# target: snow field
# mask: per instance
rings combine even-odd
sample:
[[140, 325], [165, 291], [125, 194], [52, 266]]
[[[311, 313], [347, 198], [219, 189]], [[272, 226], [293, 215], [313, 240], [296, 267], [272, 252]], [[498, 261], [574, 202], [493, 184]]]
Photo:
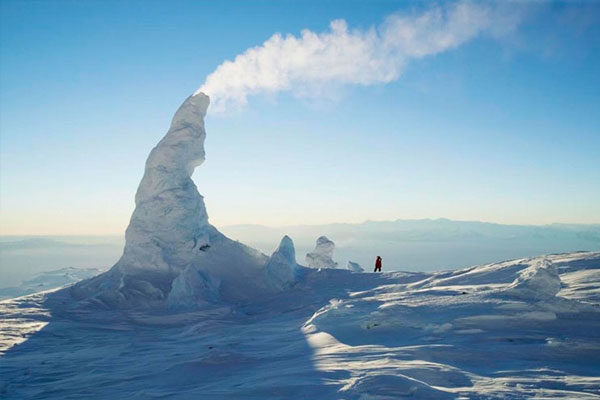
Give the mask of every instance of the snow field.
[[[193, 311], [153, 311], [69, 310], [59, 307], [67, 292], [43, 293], [0, 302], [3, 344], [12, 341], [0, 359], [0, 394], [7, 399], [75, 398], [80, 397], [108, 398], [305, 399], [399, 399], [403, 398], [446, 399], [600, 398], [600, 305], [595, 297], [584, 297], [600, 284], [600, 253], [574, 253], [505, 262], [431, 274], [404, 273], [364, 274], [338, 269], [307, 270], [292, 287], [250, 301], [210, 303]], [[561, 284], [556, 293], [556, 278]]]

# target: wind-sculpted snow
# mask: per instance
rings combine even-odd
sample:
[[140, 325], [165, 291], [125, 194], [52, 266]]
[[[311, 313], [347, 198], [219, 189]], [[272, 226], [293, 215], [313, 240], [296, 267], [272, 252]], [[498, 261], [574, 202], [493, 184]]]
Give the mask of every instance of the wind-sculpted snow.
[[334, 241], [329, 240], [326, 236], [322, 236], [317, 239], [316, 246], [313, 252], [306, 254], [306, 262], [308, 267], [315, 268], [337, 268], [338, 263], [334, 262], [332, 258], [335, 247]]
[[[315, 337], [316, 360], [322, 369], [331, 373], [352, 370], [352, 377], [341, 391], [350, 391], [350, 398], [424, 398], [517, 399], [537, 397], [591, 399], [600, 397], [600, 303], [591, 304], [589, 297], [576, 302], [558, 295], [561, 283], [558, 271], [587, 270], [586, 287], [597, 287], [600, 282], [600, 253], [579, 253], [520, 260], [435, 274], [415, 282], [384, 285], [368, 290], [351, 293], [348, 297], [335, 299], [314, 314], [303, 328], [308, 337]], [[327, 334], [327, 342], [320, 338]], [[481, 279], [494, 276], [495, 280]], [[364, 362], [356, 364], [358, 358]]]
[[509, 292], [518, 297], [529, 298], [536, 298], [541, 300], [554, 297], [561, 289], [561, 282], [556, 267], [549, 261], [544, 259], [538, 263], [531, 266], [523, 270], [511, 286]]
[[[600, 389], [600, 253], [573, 253], [510, 261], [436, 273], [357, 273], [340, 269], [303, 269], [292, 287], [248, 301], [227, 304], [206, 298], [196, 299], [194, 285], [213, 288], [204, 271], [187, 269], [172, 284], [183, 297], [174, 303], [181, 306], [186, 298], [203, 302], [203, 307], [189, 312], [86, 310], [65, 313], [60, 304], [69, 297], [66, 291], [57, 292], [53, 302], [43, 301], [50, 294], [43, 293], [0, 302], [0, 396], [4, 399], [124, 398], [225, 399], [437, 399], [599, 399]], [[282, 257], [285, 266], [293, 261], [290, 243], [285, 237], [272, 259]], [[219, 245], [219, 238], [210, 238], [211, 244]], [[562, 289], [555, 293], [557, 277]]]

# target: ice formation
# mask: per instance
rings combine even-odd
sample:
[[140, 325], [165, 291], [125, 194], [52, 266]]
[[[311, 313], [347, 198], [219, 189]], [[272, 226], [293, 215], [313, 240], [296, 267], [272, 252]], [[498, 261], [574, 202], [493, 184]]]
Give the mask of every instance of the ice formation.
[[347, 268], [349, 270], [353, 272], [361, 273], [365, 271], [364, 270], [360, 265], [359, 263], [348, 261]]
[[144, 175], [137, 191], [135, 201], [136, 207], [126, 232], [126, 247], [118, 266], [121, 271], [134, 275], [141, 271], [153, 270], [159, 273], [176, 274], [187, 268], [198, 254], [209, 242], [209, 228], [208, 219], [202, 196], [198, 192], [191, 176], [195, 168], [203, 163], [205, 158], [204, 143], [206, 135], [203, 121], [210, 99], [203, 93], [189, 97], [177, 111], [166, 135], [151, 152], [147, 160]]
[[170, 292], [167, 299], [168, 305], [170, 309], [177, 310], [194, 309], [201, 305], [208, 303], [216, 303], [219, 299], [219, 291], [220, 281], [213, 278], [199, 269], [194, 265], [190, 265], [178, 276], [173, 280]]
[[269, 283], [277, 288], [283, 288], [291, 285], [298, 277], [299, 272], [302, 268], [296, 263], [295, 250], [292, 239], [287, 235], [282, 238], [279, 246], [268, 261], [265, 267], [266, 278]]
[[[137, 191], [135, 199], [136, 206], [126, 233], [126, 243], [123, 255], [110, 271], [88, 281], [81, 282], [72, 289], [73, 295], [81, 299], [91, 299], [107, 306], [126, 306], [147, 305], [151, 302], [168, 302], [168, 306], [177, 308], [178, 303], [186, 307], [197, 301], [214, 301], [220, 297], [235, 300], [251, 297], [257, 292], [265, 289], [262, 279], [262, 271], [267, 259], [264, 255], [242, 244], [228, 239], [209, 223], [203, 199], [191, 178], [193, 170], [205, 160], [204, 142], [205, 138], [204, 120], [210, 99], [202, 92], [187, 98], [177, 111], [166, 135], [151, 152], [146, 162], [145, 172]], [[242, 279], [245, 285], [236, 285]]]
[[334, 262], [332, 258], [335, 246], [334, 242], [330, 240], [325, 236], [322, 236], [317, 239], [316, 246], [314, 251], [306, 254], [306, 262], [309, 267], [314, 268], [337, 268], [338, 263]]

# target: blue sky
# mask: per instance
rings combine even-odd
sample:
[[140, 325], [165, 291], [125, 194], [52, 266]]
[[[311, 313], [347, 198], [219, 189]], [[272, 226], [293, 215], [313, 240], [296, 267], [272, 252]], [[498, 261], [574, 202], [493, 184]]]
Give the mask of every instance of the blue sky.
[[[289, 92], [251, 96], [246, 107], [207, 117], [206, 161], [193, 176], [206, 202], [211, 222], [217, 226], [238, 223], [277, 225], [439, 217], [507, 223], [542, 224], [555, 222], [600, 223], [600, 2], [528, 2], [513, 7], [524, 16], [515, 31], [496, 39], [483, 35], [450, 50], [409, 62], [398, 80], [366, 86], [339, 86], [323, 97], [299, 97]], [[224, 61], [262, 43], [276, 32], [299, 35], [302, 28], [324, 33], [333, 19], [345, 18], [350, 28], [367, 29], [394, 13], [415, 13], [431, 4], [390, 1], [173, 2], [9, 1], [0, 2], [0, 234], [99, 234], [124, 232], [133, 208], [133, 200], [147, 154], [166, 131], [175, 109]]]

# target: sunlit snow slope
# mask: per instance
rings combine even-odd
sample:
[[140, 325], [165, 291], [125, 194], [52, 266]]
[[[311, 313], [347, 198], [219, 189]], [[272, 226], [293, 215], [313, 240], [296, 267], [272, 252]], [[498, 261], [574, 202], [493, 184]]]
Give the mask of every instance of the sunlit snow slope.
[[248, 303], [215, 302], [191, 313], [78, 309], [66, 312], [60, 300], [68, 291], [32, 295], [0, 302], [0, 329], [2, 353], [0, 360], [0, 398], [13, 399], [121, 398], [216, 399], [511, 399], [540, 398], [600, 399], [600, 253], [574, 253], [511, 261], [440, 273], [357, 273], [340, 269], [303, 269], [295, 284], [279, 293]]

